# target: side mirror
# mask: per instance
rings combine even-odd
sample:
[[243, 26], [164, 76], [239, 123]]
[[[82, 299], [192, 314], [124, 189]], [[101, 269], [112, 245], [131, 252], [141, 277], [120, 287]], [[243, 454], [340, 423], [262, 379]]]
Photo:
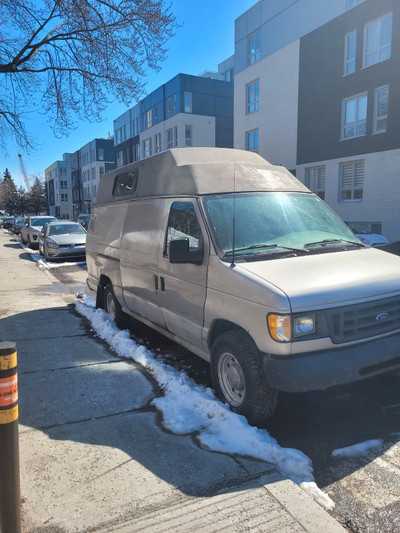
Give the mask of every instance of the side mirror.
[[189, 238], [185, 238], [181, 239], [177, 239], [170, 241], [169, 246], [169, 263], [181, 263], [202, 264], [204, 257], [204, 249], [200, 249], [196, 251], [190, 251], [189, 246]]

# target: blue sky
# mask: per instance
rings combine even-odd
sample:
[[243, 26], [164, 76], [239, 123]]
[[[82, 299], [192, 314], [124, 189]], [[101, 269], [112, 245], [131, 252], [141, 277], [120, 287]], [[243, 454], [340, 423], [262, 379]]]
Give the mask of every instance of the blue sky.
[[[148, 71], [146, 93], [149, 93], [179, 73], [197, 75], [206, 70], [216, 71], [218, 64], [234, 53], [234, 20], [257, 2], [255, 0], [172, 0], [172, 10], [180, 26], [176, 30], [176, 35], [168, 43], [169, 49], [167, 59], [162, 63], [160, 72]], [[69, 136], [56, 139], [44, 115], [31, 113], [28, 125], [30, 132], [34, 134], [39, 147], [38, 151], [33, 155], [22, 154], [26, 170], [29, 176], [40, 175], [44, 178], [44, 170], [55, 161], [61, 159], [64, 152], [73, 152], [96, 137], [107, 138], [108, 132], [113, 133], [113, 120], [128, 108], [115, 102], [103, 114], [103, 122], [96, 123], [81, 122], [78, 128], [70, 132]], [[2, 178], [4, 170], [8, 168], [17, 186], [25, 186], [19, 164], [18, 155], [21, 151], [15, 143], [9, 142], [7, 155], [0, 153], [0, 172]]]

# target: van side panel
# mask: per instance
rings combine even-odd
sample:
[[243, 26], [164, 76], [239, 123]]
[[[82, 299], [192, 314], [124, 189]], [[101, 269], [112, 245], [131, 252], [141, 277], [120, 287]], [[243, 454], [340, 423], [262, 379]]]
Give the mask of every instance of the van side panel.
[[[160, 275], [163, 279], [163, 289], [160, 293], [160, 304], [167, 329], [176, 336], [206, 351], [206, 345], [203, 341], [204, 310], [207, 288], [207, 278], [209, 254], [209, 238], [195, 198], [185, 198], [184, 202], [188, 202], [193, 205], [202, 236], [201, 240], [204, 253], [204, 258], [202, 264], [180, 263], [170, 264], [167, 250], [160, 249], [159, 262], [159, 269]], [[169, 215], [170, 209], [173, 203], [183, 199], [173, 198], [165, 200], [167, 204], [167, 215]], [[164, 225], [164, 243], [166, 240], [166, 231], [168, 223], [168, 216]]]
[[146, 199], [129, 202], [125, 220], [121, 242], [121, 274], [123, 290], [123, 298], [127, 309], [164, 328], [165, 326], [159, 302], [159, 292], [160, 288], [158, 266], [159, 256], [162, 245], [166, 221], [166, 199]]
[[86, 249], [86, 254], [88, 273], [90, 280], [98, 285], [101, 276], [104, 275], [111, 280], [114, 290], [115, 295], [121, 304], [121, 292], [120, 259], [121, 235], [127, 209], [127, 204], [110, 204], [102, 206], [95, 207], [93, 211], [88, 229]]

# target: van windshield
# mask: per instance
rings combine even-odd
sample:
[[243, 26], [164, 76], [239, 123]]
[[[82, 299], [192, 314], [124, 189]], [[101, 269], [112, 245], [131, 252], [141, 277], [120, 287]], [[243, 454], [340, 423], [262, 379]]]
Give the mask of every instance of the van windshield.
[[314, 195], [301, 193], [272, 192], [230, 194], [206, 197], [203, 201], [207, 216], [218, 247], [225, 257], [233, 254], [233, 246], [235, 255], [271, 255], [292, 253], [305, 254], [363, 246], [357, 238], [338, 216], [321, 200]]

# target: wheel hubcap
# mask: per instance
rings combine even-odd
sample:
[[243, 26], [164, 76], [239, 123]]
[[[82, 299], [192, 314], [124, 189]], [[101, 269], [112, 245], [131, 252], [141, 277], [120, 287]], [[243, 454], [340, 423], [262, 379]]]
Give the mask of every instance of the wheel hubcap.
[[220, 358], [218, 364], [218, 375], [219, 383], [223, 394], [231, 406], [238, 407], [243, 403], [245, 395], [245, 380], [242, 368], [237, 359], [230, 353], [223, 353]]
[[110, 293], [108, 293], [106, 299], [106, 309], [107, 313], [115, 317], [115, 301], [113, 295]]

